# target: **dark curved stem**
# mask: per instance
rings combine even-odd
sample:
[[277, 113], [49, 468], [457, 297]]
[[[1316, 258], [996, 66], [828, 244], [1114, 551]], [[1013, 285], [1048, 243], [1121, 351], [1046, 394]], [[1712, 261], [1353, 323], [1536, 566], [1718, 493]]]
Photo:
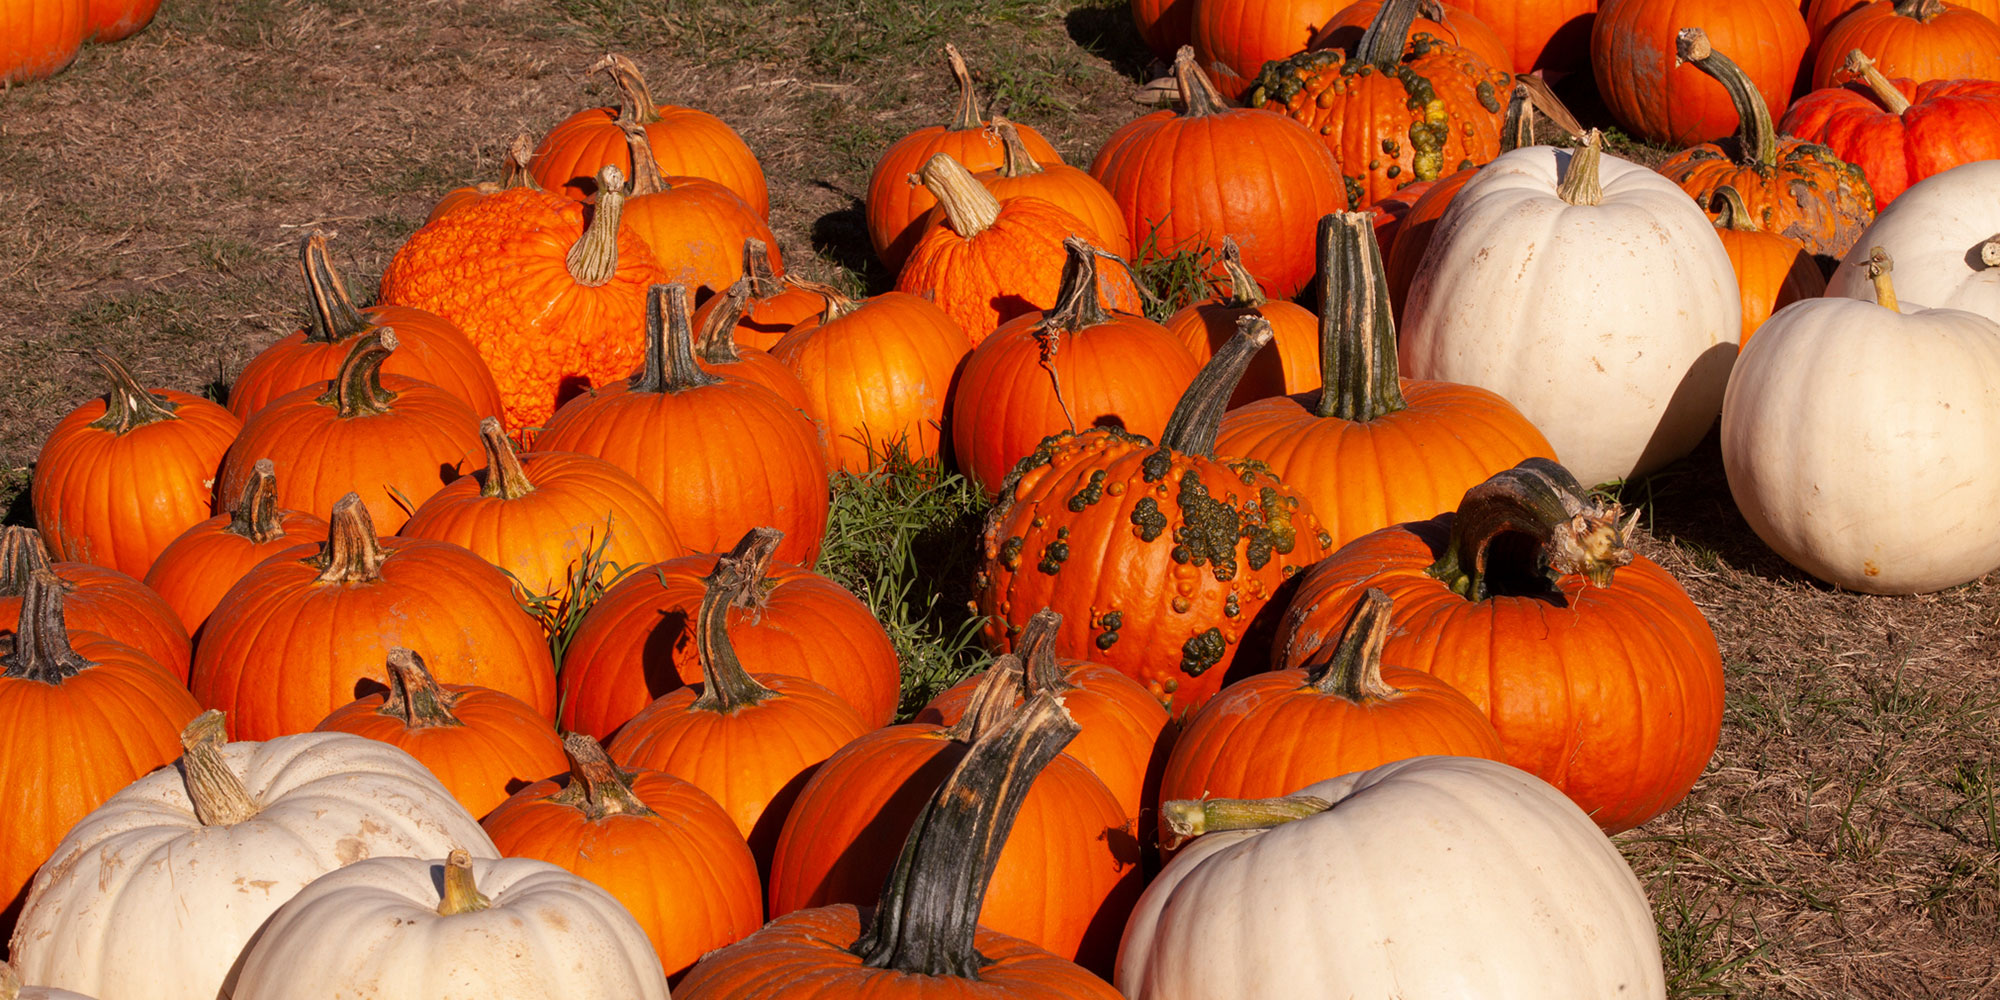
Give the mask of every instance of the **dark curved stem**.
[[778, 693], [763, 685], [750, 675], [739, 659], [728, 636], [726, 622], [728, 608], [739, 601], [757, 599], [752, 595], [761, 585], [762, 577], [739, 556], [732, 553], [719, 556], [715, 569], [705, 580], [705, 589], [695, 622], [697, 652], [703, 678], [704, 691], [692, 704], [692, 709], [727, 714], [779, 697]]
[[355, 340], [327, 389], [318, 399], [318, 403], [333, 407], [342, 420], [387, 413], [398, 394], [381, 386], [381, 368], [400, 344], [392, 328], [383, 325]]
[[1355, 61], [1392, 71], [1399, 66], [1413, 25], [1423, 8], [1422, 0], [1384, 0], [1365, 32], [1357, 43], [1353, 57]]
[[1497, 593], [1552, 592], [1563, 575], [1582, 574], [1596, 587], [1609, 587], [1616, 569], [1632, 562], [1633, 554], [1625, 543], [1631, 524], [1620, 525], [1621, 507], [1615, 503], [1606, 505], [1588, 493], [1565, 468], [1547, 458], [1530, 458], [1468, 490], [1453, 516], [1448, 547], [1426, 572], [1469, 600], [1482, 601]]
[[1251, 315], [1238, 319], [1238, 332], [1222, 346], [1196, 376], [1177, 404], [1161, 436], [1160, 448], [1175, 453], [1213, 458], [1215, 442], [1222, 416], [1229, 399], [1254, 357], [1272, 338], [1270, 322], [1261, 316]]
[[738, 364], [742, 359], [735, 337], [735, 330], [746, 310], [751, 293], [751, 282], [747, 277], [738, 279], [723, 292], [705, 318], [702, 327], [696, 334], [697, 356], [708, 365]]
[[1738, 164], [1758, 166], [1766, 170], [1774, 168], [1777, 162], [1778, 134], [1769, 109], [1761, 94], [1744, 71], [1725, 55], [1713, 48], [1704, 30], [1697, 27], [1681, 28], [1676, 37], [1676, 49], [1679, 60], [1692, 64], [1722, 85], [1729, 95], [1739, 116], [1738, 143]]
[[1042, 326], [1047, 330], [1068, 333], [1087, 329], [1107, 322], [1111, 316], [1102, 306], [1098, 290], [1097, 262], [1098, 252], [1087, 240], [1071, 235], [1064, 240], [1066, 258], [1061, 276], [1055, 305], [1045, 313]]
[[1062, 615], [1045, 607], [1030, 617], [1016, 640], [1015, 653], [1021, 659], [1024, 672], [1025, 692], [1028, 696], [1045, 691], [1058, 695], [1077, 689], [1077, 685], [1069, 682], [1056, 648], [1056, 641], [1062, 620]]
[[956, 46], [947, 42], [944, 47], [949, 69], [955, 79], [956, 99], [954, 115], [947, 128], [952, 131], [966, 131], [985, 127], [973, 79], [966, 63]]
[[463, 727], [464, 723], [451, 712], [459, 697], [446, 689], [436, 680], [417, 653], [404, 647], [391, 647], [388, 656], [389, 692], [377, 713], [382, 715], [400, 718], [408, 729]]
[[684, 284], [652, 285], [648, 291], [646, 323], [646, 353], [642, 370], [627, 381], [632, 392], [672, 393], [720, 383], [723, 379], [703, 371], [697, 363], [692, 336], [688, 292]]
[[480, 482], [480, 496], [487, 498], [510, 500], [518, 499], [536, 491], [536, 487], [527, 475], [499, 420], [491, 416], [481, 419], [480, 436], [487, 460]]
[[121, 436], [137, 428], [162, 421], [179, 419], [176, 414], [178, 405], [160, 395], [153, 394], [142, 387], [115, 357], [104, 351], [96, 350], [94, 359], [109, 381], [105, 413], [88, 426]]
[[338, 274], [332, 267], [323, 232], [315, 230], [300, 241], [300, 264], [307, 291], [309, 308], [308, 342], [336, 343], [365, 332], [372, 326], [353, 304]]
[[1322, 219], [1319, 228], [1320, 280], [1320, 344], [1322, 387], [1316, 412], [1319, 417], [1358, 422], [1372, 421], [1406, 408], [1399, 377], [1396, 329], [1382, 260], [1370, 214], [1337, 212]]
[[95, 665], [75, 650], [70, 641], [64, 616], [64, 584], [51, 570], [41, 567], [30, 574], [20, 608], [12, 650], [0, 662], [0, 677], [57, 685]]
[[50, 556], [39, 531], [33, 528], [16, 525], [0, 528], [0, 597], [15, 598], [24, 597], [35, 571], [50, 569]]
[[656, 104], [641, 71], [630, 58], [614, 53], [605, 56], [590, 68], [590, 72], [607, 72], [612, 76], [619, 93], [620, 102], [618, 119], [622, 122], [635, 122], [642, 125], [660, 121]]

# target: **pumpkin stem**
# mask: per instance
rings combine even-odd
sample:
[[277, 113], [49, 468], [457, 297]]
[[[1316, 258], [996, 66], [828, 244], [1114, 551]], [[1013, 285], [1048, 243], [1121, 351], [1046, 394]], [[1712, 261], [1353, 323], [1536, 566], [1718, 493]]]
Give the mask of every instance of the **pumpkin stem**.
[[1741, 232], [1755, 232], [1762, 231], [1739, 191], [1731, 185], [1720, 185], [1712, 192], [1709, 209], [1716, 213], [1715, 224], [1718, 228]]
[[1228, 799], [1172, 800], [1160, 804], [1161, 847], [1171, 850], [1188, 840], [1206, 833], [1267, 828], [1318, 814], [1332, 808], [1332, 802], [1313, 796], [1296, 795], [1261, 799]]
[[531, 167], [535, 140], [529, 133], [521, 132], [513, 139], [503, 163], [503, 173], [499, 188], [503, 190], [524, 187], [538, 191], [542, 189], [532, 176]]
[[17, 973], [6, 962], [0, 962], [0, 1000], [18, 1000], [23, 985]]
[[1383, 590], [1371, 587], [1365, 592], [1337, 643], [1322, 644], [1307, 663], [1307, 684], [1322, 694], [1336, 696], [1356, 704], [1396, 697], [1400, 692], [1386, 683], [1381, 676], [1381, 662], [1393, 611], [1393, 601]]
[[1199, 67], [1192, 45], [1184, 45], [1177, 52], [1172, 69], [1182, 104], [1184, 117], [1196, 117], [1223, 113], [1231, 109], [1229, 104]]
[[380, 568], [387, 556], [374, 529], [372, 518], [358, 493], [349, 492], [333, 505], [329, 522], [329, 535], [316, 554], [304, 561], [321, 571], [314, 582], [328, 584], [356, 584], [371, 583], [380, 579]]
[[1038, 695], [1012, 714], [1003, 727], [987, 733], [974, 743], [918, 816], [870, 920], [850, 949], [867, 967], [923, 975], [977, 979], [980, 968], [991, 963], [974, 946], [978, 918], [988, 884], [1020, 808], [1036, 776], [1070, 741], [1081, 728], [1051, 693]]
[[12, 650], [0, 659], [0, 677], [32, 681], [57, 686], [96, 664], [76, 651], [70, 641], [64, 615], [65, 585], [52, 570], [44, 566], [33, 570], [28, 576], [26, 589], [19, 609]]
[[589, 72], [606, 72], [610, 74], [619, 93], [618, 120], [622, 123], [630, 122], [644, 125], [660, 121], [660, 116], [643, 74], [634, 62], [624, 55], [613, 53], [605, 56], [591, 66]]
[[1536, 146], [1534, 101], [1528, 86], [1523, 83], [1517, 83], [1510, 97], [1501, 133], [1502, 152]]
[[36, 529], [17, 525], [0, 528], [0, 597], [23, 598], [36, 571], [50, 569], [50, 558], [45, 543]]
[[387, 413], [399, 395], [381, 385], [381, 368], [400, 345], [392, 327], [380, 326], [355, 340], [327, 389], [316, 400], [319, 404], [333, 407], [341, 420]]
[[1356, 44], [1353, 61], [1361, 64], [1372, 65], [1383, 71], [1394, 71], [1400, 66], [1411, 29], [1422, 8], [1422, 0], [1385, 0]]
[[1220, 422], [1229, 399], [1255, 356], [1272, 338], [1272, 327], [1268, 320], [1257, 314], [1237, 319], [1238, 332], [1218, 350], [1197, 374], [1175, 407], [1161, 436], [1161, 451], [1212, 458]]
[[1001, 208], [1000, 202], [961, 164], [947, 153], [937, 153], [927, 161], [919, 175], [922, 184], [944, 208], [950, 228], [962, 238], [969, 239], [983, 233], [997, 221]]
[[651, 285], [648, 290], [646, 324], [646, 353], [642, 369], [627, 381], [631, 392], [674, 393], [720, 383], [722, 378], [703, 371], [696, 363], [692, 335], [688, 292], [683, 284]]
[[1043, 173], [1044, 169], [1036, 160], [1021, 138], [1017, 127], [1011, 121], [997, 115], [991, 120], [991, 126], [999, 136], [1003, 146], [1003, 163], [998, 170], [999, 176], [1011, 179]]
[[971, 744], [1004, 723], [1009, 718], [1022, 694], [1023, 666], [1021, 655], [1017, 652], [999, 656], [982, 676], [974, 690], [960, 719], [941, 733], [948, 739], [956, 743]]
[[598, 173], [596, 200], [594, 209], [582, 235], [572, 247], [566, 259], [566, 269], [575, 283], [587, 287], [599, 287], [609, 282], [615, 274], [618, 266], [617, 237], [626, 195], [623, 172], [615, 165], [606, 164]]
[[325, 238], [322, 232], [315, 230], [300, 241], [300, 264], [309, 299], [309, 320], [306, 339], [309, 343], [335, 343], [365, 332], [372, 326], [355, 307], [338, 274], [332, 267]]
[[637, 197], [659, 193], [668, 190], [668, 185], [659, 167], [645, 129], [639, 125], [628, 123], [619, 123], [624, 134], [633, 166], [625, 193], [627, 197]]
[[1875, 246], [1870, 249], [1866, 264], [1866, 274], [1873, 286], [1875, 300], [1878, 305], [1892, 311], [1900, 311], [1897, 297], [1891, 278], [1893, 262], [1885, 247]]
[[446, 917], [482, 911], [491, 907], [491, 901], [478, 891], [472, 871], [472, 860], [467, 850], [455, 848], [449, 854], [444, 865], [443, 889], [436, 913]]
[[1728, 93], [1739, 116], [1737, 163], [1742, 166], [1756, 166], [1766, 173], [1775, 168], [1778, 154], [1778, 134], [1768, 106], [1754, 84], [1741, 68], [1725, 55], [1713, 49], [1704, 29], [1692, 27], [1680, 29], [1676, 37], [1676, 49], [1679, 62], [1689, 62], [1721, 84]]
[[1993, 268], [2000, 267], [2000, 234], [1996, 234], [1982, 243], [1979, 248], [1979, 257], [1984, 268]]
[[[729, 714], [781, 696], [752, 677], [741, 663], [728, 636], [726, 625], [728, 607], [738, 602], [756, 602], [763, 579], [752, 567], [752, 561], [733, 551], [719, 556], [714, 570], [705, 578], [705, 588], [695, 624], [696, 647], [704, 685], [703, 693], [692, 703], [690, 710]], [[738, 548], [751, 543], [748, 536]]]
[[1425, 572], [1470, 601], [1483, 601], [1496, 594], [1549, 594], [1563, 576], [1579, 572], [1595, 587], [1610, 587], [1615, 570], [1632, 562], [1633, 554], [1625, 543], [1633, 523], [1620, 524], [1621, 505], [1604, 503], [1588, 494], [1567, 469], [1547, 458], [1529, 458], [1466, 491], [1451, 522], [1450, 539], [1443, 554]]
[[1397, 336], [1381, 254], [1369, 213], [1334, 213], [1320, 220], [1319, 231], [1321, 388], [1316, 416], [1355, 422], [1370, 422], [1407, 408], [1398, 373]]
[[1230, 309], [1252, 309], [1263, 306], [1269, 301], [1260, 284], [1243, 264], [1239, 246], [1232, 237], [1225, 237], [1217, 257], [1230, 283], [1230, 293], [1222, 303]]
[[102, 350], [95, 350], [94, 359], [109, 381], [105, 413], [88, 425], [93, 428], [123, 435], [140, 427], [163, 421], [180, 419], [175, 415], [178, 405], [165, 397], [145, 390], [115, 357]]
[[1896, 15], [1913, 19], [1926, 24], [1945, 11], [1946, 5], [1940, 0], [1895, 0], [1892, 6]]
[[491, 416], [481, 419], [480, 434], [487, 460], [480, 482], [480, 495], [485, 498], [515, 500], [534, 492], [537, 488], [527, 475], [499, 420]]
[[1585, 136], [1583, 145], [1573, 150], [1557, 192], [1559, 197], [1568, 205], [1595, 206], [1603, 201], [1600, 172], [1602, 135], [1598, 129], [1591, 129]]
[[1874, 60], [1858, 49], [1851, 49], [1846, 58], [1843, 68], [1854, 77], [1859, 77], [1888, 112], [1901, 116], [1912, 104], [1878, 68]]
[[833, 286], [788, 274], [781, 279], [786, 286], [800, 289], [822, 297], [825, 303], [819, 318], [820, 325], [826, 325], [859, 309], [861, 305]]
[[759, 613], [767, 604], [770, 588], [768, 581], [775, 554], [784, 537], [784, 532], [772, 527], [763, 526], [750, 529], [726, 555], [739, 567], [745, 578], [745, 584], [732, 598], [733, 606]]
[[262, 546], [285, 535], [282, 522], [282, 511], [278, 504], [274, 465], [270, 459], [258, 459], [253, 465], [252, 473], [231, 513], [231, 523], [223, 530]]
[[613, 815], [627, 815], [644, 817], [656, 815], [636, 794], [631, 787], [631, 773], [618, 769], [599, 742], [587, 734], [571, 733], [564, 737], [563, 745], [571, 766], [569, 784], [550, 799], [578, 808], [590, 822], [599, 822]]
[[711, 365], [734, 364], [742, 360], [735, 338], [735, 330], [746, 310], [751, 293], [751, 280], [746, 277], [739, 279], [726, 289], [705, 318], [701, 330], [696, 333], [696, 353], [701, 360]]
[[205, 827], [237, 825], [255, 816], [259, 808], [240, 778], [229, 768], [221, 751], [227, 741], [224, 712], [211, 708], [196, 717], [179, 733], [184, 752], [181, 762], [184, 785], [197, 820]]
[[1023, 666], [1026, 696], [1046, 691], [1059, 696], [1079, 687], [1071, 682], [1057, 655], [1056, 640], [1063, 616], [1047, 607], [1033, 614], [1017, 638], [1015, 651]]
[[750, 299], [761, 300], [780, 294], [784, 289], [772, 267], [769, 246], [754, 236], [745, 238], [742, 261], [743, 277], [750, 282]]
[[1064, 246], [1066, 256], [1054, 307], [1045, 313], [1042, 327], [1053, 335], [1084, 330], [1109, 321], [1111, 314], [1102, 306], [1098, 289], [1097, 267], [1098, 251], [1088, 241], [1076, 236], [1065, 237]]
[[460, 696], [444, 688], [429, 671], [418, 653], [403, 647], [391, 647], [387, 658], [389, 692], [376, 714], [401, 719], [407, 729], [446, 728], [461, 727], [465, 724], [451, 712]]
[[956, 105], [954, 117], [947, 127], [951, 132], [985, 128], [972, 76], [962, 55], [953, 43], [946, 42], [944, 49], [950, 71], [954, 77], [956, 88]]

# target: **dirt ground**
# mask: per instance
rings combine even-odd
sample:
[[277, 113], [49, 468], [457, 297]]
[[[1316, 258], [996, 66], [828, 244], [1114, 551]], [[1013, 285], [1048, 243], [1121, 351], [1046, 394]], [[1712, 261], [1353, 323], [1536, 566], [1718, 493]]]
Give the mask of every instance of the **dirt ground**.
[[[148, 384], [219, 393], [253, 353], [303, 321], [294, 246], [304, 232], [324, 230], [352, 288], [365, 295], [391, 254], [447, 188], [497, 176], [499, 156], [517, 131], [539, 134], [576, 108], [609, 101], [609, 84], [582, 71], [608, 48], [629, 53], [648, 71], [657, 97], [714, 111], [741, 131], [770, 176], [773, 225], [790, 269], [857, 289], [884, 285], [861, 226], [860, 199], [875, 155], [908, 130], [945, 119], [950, 99], [938, 46], [949, 39], [963, 48], [992, 107], [1041, 128], [1071, 162], [1085, 164], [1111, 131], [1143, 110], [1132, 99], [1148, 63], [1117, 0], [767, 0], [728, 6], [695, 0], [173, 0], [140, 37], [87, 51], [59, 78], [0, 94], [0, 189], [13, 209], [0, 218], [0, 508], [9, 524], [29, 521], [25, 488], [40, 439], [65, 412], [101, 390], [87, 350], [110, 348]], [[1647, 553], [1677, 573], [1716, 629], [1729, 675], [1723, 744], [1685, 804], [1619, 841], [1655, 902], [1674, 995], [1815, 998], [2000, 996], [2000, 813], [1994, 772], [2000, 753], [2000, 588], [1990, 579], [1932, 596], [1886, 599], [1835, 592], [1790, 569], [1760, 544], [1732, 508], [1712, 437], [1693, 458], [1628, 489], [1625, 501], [1646, 506]]]

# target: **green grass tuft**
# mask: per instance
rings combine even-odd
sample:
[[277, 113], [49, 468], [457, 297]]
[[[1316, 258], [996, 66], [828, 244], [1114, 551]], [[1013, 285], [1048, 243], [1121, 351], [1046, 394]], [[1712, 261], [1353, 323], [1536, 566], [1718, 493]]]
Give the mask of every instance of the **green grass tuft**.
[[1205, 245], [1181, 246], [1166, 254], [1159, 246], [1159, 232], [1156, 226], [1133, 256], [1132, 275], [1145, 301], [1145, 313], [1149, 319], [1161, 322], [1192, 303], [1208, 298], [1214, 291], [1209, 274], [1217, 259], [1216, 250]]

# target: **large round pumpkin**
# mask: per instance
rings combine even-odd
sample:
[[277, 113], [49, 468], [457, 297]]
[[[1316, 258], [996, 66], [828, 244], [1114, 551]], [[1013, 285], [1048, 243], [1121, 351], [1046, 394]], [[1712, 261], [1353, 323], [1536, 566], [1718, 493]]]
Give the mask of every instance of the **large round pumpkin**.
[[1993, 195], [2000, 190], [2000, 160], [1982, 160], [1958, 166], [1912, 185], [1872, 224], [1827, 281], [1827, 294], [1873, 301], [1876, 295], [1869, 269], [1872, 248], [1879, 246], [1897, 263], [1895, 283], [1902, 298], [1936, 308], [1963, 309], [2000, 323], [2000, 203]]
[[52, 75], [68, 66], [78, 53], [86, 37], [90, 0], [0, 0], [0, 85], [32, 82]]
[[1856, 80], [1847, 85], [1816, 90], [1792, 104], [1780, 126], [1781, 132], [1826, 145], [1837, 156], [1856, 165], [1866, 174], [1879, 212], [1914, 183], [1967, 162], [2000, 158], [2000, 80], [1950, 80], [1921, 83], [1886, 78], [1867, 54], [1850, 49], [1844, 69]]
[[1872, 59], [1883, 74], [1922, 83], [1938, 80], [1971, 79], [2000, 80], [2000, 24], [1975, 11], [1939, 0], [1877, 0], [1843, 15], [1825, 35], [1811, 71], [1812, 84], [1816, 89], [1839, 84], [1850, 51], [1857, 50]]
[[1809, 37], [1797, 0], [1745, 0], [1741, 3], [1718, 3], [1701, 0], [1603, 0], [1591, 30], [1590, 59], [1600, 95], [1615, 119], [1633, 135], [1651, 143], [1679, 148], [1724, 137], [1741, 128], [1736, 104], [1722, 86], [1695, 67], [1681, 64], [1677, 55], [1677, 31], [1690, 26], [1703, 27], [1715, 48], [1732, 54], [1768, 108], [1783, 109], [1790, 99]]

